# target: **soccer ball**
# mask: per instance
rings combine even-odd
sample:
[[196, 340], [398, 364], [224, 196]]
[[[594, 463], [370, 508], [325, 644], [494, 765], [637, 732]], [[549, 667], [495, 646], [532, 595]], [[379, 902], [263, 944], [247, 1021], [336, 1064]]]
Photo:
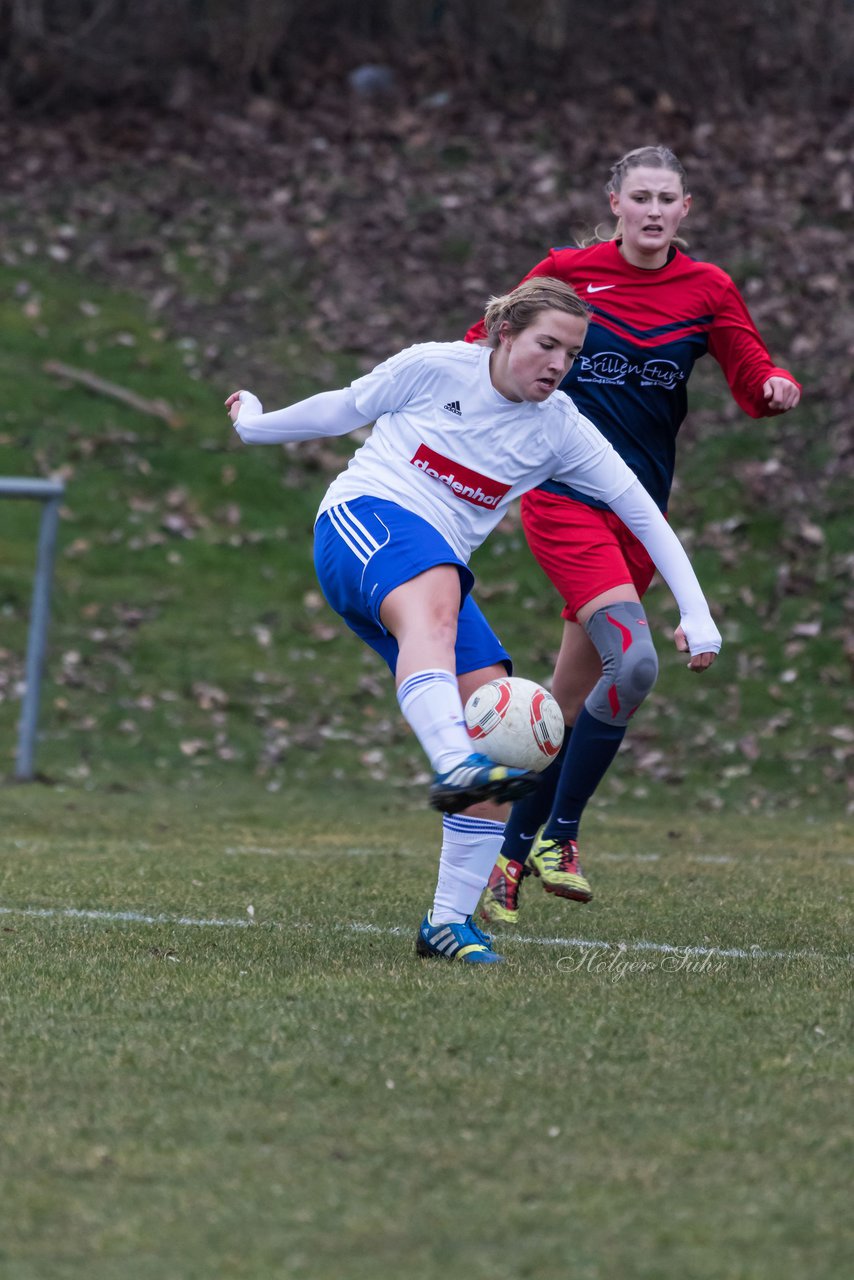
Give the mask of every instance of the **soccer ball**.
[[491, 681], [479, 687], [467, 701], [464, 711], [469, 733], [484, 753], [497, 763], [536, 772], [544, 770], [560, 751], [564, 735], [564, 719], [558, 703], [548, 691], [533, 681], [509, 676]]

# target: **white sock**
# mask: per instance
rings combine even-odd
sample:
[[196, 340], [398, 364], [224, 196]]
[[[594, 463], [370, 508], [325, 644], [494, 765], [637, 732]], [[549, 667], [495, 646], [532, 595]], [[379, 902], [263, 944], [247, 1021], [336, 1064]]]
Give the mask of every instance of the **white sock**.
[[443, 840], [437, 885], [430, 920], [434, 925], [458, 922], [473, 914], [502, 846], [505, 823], [462, 815], [444, 815], [443, 820]]
[[435, 669], [413, 673], [398, 687], [397, 696], [401, 711], [428, 757], [435, 772], [444, 773], [457, 766], [473, 752], [473, 744], [467, 730], [456, 678], [451, 672]]

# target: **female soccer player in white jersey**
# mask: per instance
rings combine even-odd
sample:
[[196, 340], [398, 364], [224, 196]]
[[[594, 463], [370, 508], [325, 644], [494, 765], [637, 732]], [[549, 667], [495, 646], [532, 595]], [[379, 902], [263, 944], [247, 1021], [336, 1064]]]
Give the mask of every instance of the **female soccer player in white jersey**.
[[[478, 686], [511, 670], [510, 658], [472, 598], [469, 558], [517, 497], [549, 478], [558, 478], [609, 506], [639, 537], [676, 597], [682, 619], [675, 641], [697, 671], [709, 667], [720, 647], [720, 637], [683, 547], [631, 470], [566, 395], [553, 395], [584, 344], [589, 312], [570, 286], [539, 277], [490, 302], [486, 312], [487, 347], [463, 342], [422, 344], [405, 349], [344, 389], [321, 393], [289, 407], [265, 414], [257, 398], [243, 389], [225, 401], [238, 434], [245, 443], [277, 443], [344, 434], [373, 421], [375, 428], [322, 498], [315, 529], [315, 566], [325, 598], [351, 629], [384, 658], [395, 677], [399, 706], [435, 770], [429, 802], [443, 813], [443, 841], [435, 899], [417, 932], [417, 953], [481, 965], [501, 960], [471, 918], [502, 844], [506, 803], [536, 784], [536, 777], [472, 754], [462, 704]], [[640, 661], [647, 651], [638, 639]]]

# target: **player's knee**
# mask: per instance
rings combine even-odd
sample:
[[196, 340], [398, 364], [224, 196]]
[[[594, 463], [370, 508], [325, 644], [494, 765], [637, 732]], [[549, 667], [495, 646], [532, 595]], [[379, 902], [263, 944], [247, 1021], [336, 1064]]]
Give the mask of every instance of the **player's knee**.
[[658, 657], [648, 633], [642, 641], [633, 645], [626, 655], [618, 676], [618, 683], [627, 700], [639, 705], [652, 690], [657, 680], [659, 668]]
[[603, 676], [584, 703], [592, 716], [605, 722], [625, 725], [655, 685], [658, 673], [658, 660], [643, 608], [638, 602], [620, 602], [597, 611], [585, 626], [602, 659]]

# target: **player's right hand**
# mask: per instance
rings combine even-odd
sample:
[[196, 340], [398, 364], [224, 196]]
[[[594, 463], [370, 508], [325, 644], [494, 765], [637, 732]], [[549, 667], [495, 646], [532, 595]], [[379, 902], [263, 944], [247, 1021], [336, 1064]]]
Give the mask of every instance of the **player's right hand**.
[[[712, 650], [691, 653], [687, 669], [697, 672], [707, 670], [715, 660], [717, 653]], [[690, 652], [688, 640], [681, 624], [674, 633], [674, 641], [676, 649], [680, 652]]]

